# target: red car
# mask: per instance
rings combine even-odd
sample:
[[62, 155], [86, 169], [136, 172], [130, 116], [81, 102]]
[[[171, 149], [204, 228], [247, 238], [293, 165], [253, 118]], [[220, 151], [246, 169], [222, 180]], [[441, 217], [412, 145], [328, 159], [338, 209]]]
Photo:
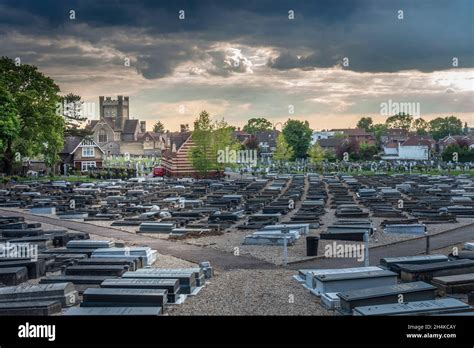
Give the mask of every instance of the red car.
[[155, 167], [153, 170], [153, 177], [163, 177], [165, 175], [165, 171], [163, 167]]

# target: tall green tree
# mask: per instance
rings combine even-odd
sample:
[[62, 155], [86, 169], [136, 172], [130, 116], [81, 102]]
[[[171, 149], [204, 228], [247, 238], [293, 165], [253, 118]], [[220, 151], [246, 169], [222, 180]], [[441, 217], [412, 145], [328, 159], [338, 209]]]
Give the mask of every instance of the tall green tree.
[[219, 161], [219, 157], [218, 155], [221, 151], [225, 152], [234, 150], [237, 151], [240, 149], [240, 145], [233, 136], [234, 128], [227, 123], [224, 119], [222, 119], [215, 122], [211, 133], [212, 141], [212, 152], [216, 158], [215, 163], [215, 167], [220, 174], [226, 166], [231, 167], [236, 166], [236, 163], [232, 163]]
[[243, 127], [243, 131], [244, 131], [250, 134], [255, 134], [258, 132], [263, 131], [272, 130], [272, 126], [273, 126], [271, 122], [264, 118], [252, 118], [248, 120], [247, 124]]
[[461, 135], [463, 132], [463, 128], [462, 121], [458, 118], [454, 116], [450, 116], [446, 117], [439, 117], [432, 120], [429, 123], [431, 134], [436, 141], [446, 136], [451, 135]]
[[422, 118], [418, 118], [414, 120], [412, 126], [413, 130], [419, 135], [427, 135], [429, 131], [429, 123]]
[[402, 112], [395, 115], [388, 117], [385, 124], [386, 124], [389, 129], [403, 129], [410, 130], [413, 121], [413, 117], [406, 113]]
[[225, 151], [238, 150], [240, 146], [232, 136], [234, 128], [227, 123], [224, 119], [213, 122], [207, 111], [202, 111], [194, 123], [194, 129], [191, 136], [195, 145], [190, 152], [190, 159], [194, 169], [203, 177], [207, 177], [211, 171], [217, 170], [219, 173], [223, 170], [225, 166], [232, 166], [236, 163], [226, 163], [218, 161], [218, 155], [219, 151]]
[[194, 124], [194, 129], [192, 135], [192, 140], [195, 145], [190, 152], [190, 159], [194, 169], [199, 172], [200, 175], [206, 177], [215, 167], [215, 157], [212, 151], [213, 147], [212, 139], [211, 135], [213, 130], [213, 125], [209, 113], [204, 110], [199, 115]]
[[373, 123], [373, 119], [370, 117], [363, 117], [358, 121], [357, 126], [357, 128], [363, 129], [368, 132], [372, 131]]
[[[13, 159], [12, 157], [13, 151], [12, 152], [13, 142], [19, 137], [21, 130], [21, 122], [18, 113], [11, 95], [6, 89], [4, 85], [0, 83], [0, 144], [4, 158], [5, 164], [12, 163]], [[6, 170], [11, 173], [11, 168]]]
[[165, 130], [164, 124], [160, 121], [159, 121], [155, 123], [153, 127], [153, 132], [158, 133], [163, 133]]
[[304, 121], [294, 120], [289, 119], [284, 125], [282, 132], [286, 140], [293, 150], [294, 154], [292, 160], [296, 158], [306, 158], [308, 149], [311, 141], [312, 131], [310, 127], [308, 121]]
[[[63, 116], [57, 112], [57, 107], [61, 100], [59, 88], [52, 79], [39, 72], [35, 66], [25, 64], [17, 66], [13, 60], [4, 56], [0, 60], [0, 86], [9, 93], [9, 111], [17, 114], [20, 121], [20, 131], [2, 132], [1, 144], [6, 144], [2, 157], [6, 173], [11, 175], [13, 168], [13, 162], [16, 152], [22, 157], [29, 157], [41, 155], [45, 156], [46, 162], [52, 164], [59, 160], [58, 154], [63, 146], [63, 139], [65, 124]], [[6, 91], [1, 93], [6, 95]]]
[[283, 162], [285, 161], [289, 161], [290, 159], [294, 158], [294, 151], [293, 149], [286, 140], [286, 139], [283, 133], [280, 133], [277, 138], [276, 141], [276, 149], [273, 154], [272, 158], [277, 161]]
[[310, 163], [315, 164], [316, 164], [325, 160], [326, 155], [325, 150], [320, 146], [319, 142], [315, 142], [309, 149], [308, 152], [308, 156]]
[[378, 149], [376, 145], [365, 143], [367, 142], [363, 142], [359, 144], [359, 153], [360, 159], [365, 160], [373, 160], [375, 155], [377, 155], [378, 151]]
[[380, 144], [381, 142], [381, 137], [387, 134], [388, 130], [388, 128], [386, 124], [375, 124], [372, 128], [372, 130], [376, 138], [377, 142], [377, 144]]
[[88, 136], [92, 134], [91, 130], [86, 129], [82, 128], [83, 123], [88, 119], [84, 115], [83, 110], [83, 106], [84, 102], [81, 100], [81, 96], [70, 93], [66, 95], [61, 97], [61, 107], [65, 125], [64, 136], [73, 136], [84, 137]]
[[459, 162], [470, 162], [474, 161], [474, 149], [470, 150], [468, 145], [457, 142], [446, 147], [446, 148], [442, 154], [442, 158], [444, 161]]

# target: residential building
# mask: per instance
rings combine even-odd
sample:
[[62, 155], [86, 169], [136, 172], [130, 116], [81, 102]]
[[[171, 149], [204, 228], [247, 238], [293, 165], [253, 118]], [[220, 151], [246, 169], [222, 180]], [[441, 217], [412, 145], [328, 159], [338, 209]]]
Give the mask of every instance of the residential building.
[[167, 176], [176, 177], [192, 177], [197, 175], [197, 173], [194, 169], [190, 158], [191, 150], [195, 146], [192, 139], [191, 132], [181, 127], [181, 131], [179, 132], [168, 133], [166, 140], [166, 147], [163, 151], [162, 156], [162, 165]]
[[470, 149], [474, 149], [474, 136], [462, 135], [455, 135], [453, 136], [449, 135], [445, 137], [444, 137], [438, 141], [438, 150], [441, 154], [449, 145], [460, 143], [464, 143], [468, 145]]
[[332, 129], [330, 130], [331, 132], [340, 133], [345, 137], [351, 139], [355, 139], [357, 142], [362, 143], [375, 144], [376, 140], [374, 134], [363, 129], [359, 128], [349, 128], [347, 129]]
[[130, 102], [129, 97], [118, 96], [115, 101], [110, 97], [99, 96], [100, 120], [91, 120], [86, 127], [92, 132], [94, 141], [105, 151], [106, 155], [118, 155], [122, 154], [159, 156], [164, 147], [165, 140], [164, 135], [146, 131], [146, 121], [141, 121], [130, 116], [129, 110]]
[[341, 146], [346, 140], [345, 138], [329, 138], [327, 139], [320, 139], [318, 142], [321, 147], [322, 148], [326, 151], [333, 152], [331, 153], [336, 153], [337, 148]]
[[393, 141], [402, 143], [407, 140], [411, 136], [415, 134], [411, 134], [408, 130], [400, 128], [395, 128], [393, 129], [388, 129], [386, 133], [380, 137], [382, 144]]
[[74, 136], [72, 137], [66, 137], [64, 140], [64, 149], [60, 152], [61, 164], [61, 170], [64, 174], [64, 164], [70, 169], [81, 171], [87, 171], [92, 168], [102, 168], [105, 153], [103, 149], [96, 143], [92, 137], [87, 137], [83, 138]]
[[312, 134], [311, 145], [313, 145], [318, 141], [324, 139], [332, 138], [337, 133], [333, 131], [314, 131]]
[[274, 129], [273, 130], [261, 131], [256, 133], [255, 136], [257, 139], [259, 150], [261, 161], [267, 164], [271, 159], [276, 148], [277, 144], [277, 139], [281, 131]]
[[436, 147], [436, 142], [430, 137], [418, 136], [414, 136], [409, 138], [402, 143], [394, 141], [389, 143], [384, 146], [384, 151], [385, 155], [381, 157], [386, 160], [429, 160], [434, 152]]

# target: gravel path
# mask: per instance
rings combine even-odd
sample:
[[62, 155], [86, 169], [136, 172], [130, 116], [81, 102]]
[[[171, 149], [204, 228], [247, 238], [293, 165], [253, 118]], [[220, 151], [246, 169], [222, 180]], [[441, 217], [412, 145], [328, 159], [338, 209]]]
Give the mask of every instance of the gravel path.
[[294, 271], [282, 270], [233, 270], [216, 275], [197, 296], [190, 297], [180, 306], [171, 307], [168, 311], [169, 315], [332, 315], [319, 305], [319, 298], [311, 294], [300, 284], [293, 279]]

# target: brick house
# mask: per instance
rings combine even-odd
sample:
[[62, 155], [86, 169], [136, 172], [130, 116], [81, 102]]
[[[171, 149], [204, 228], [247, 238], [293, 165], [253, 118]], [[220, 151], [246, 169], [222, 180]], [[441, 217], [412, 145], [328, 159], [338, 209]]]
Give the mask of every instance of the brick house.
[[102, 168], [105, 153], [103, 149], [94, 141], [92, 137], [87, 137], [83, 138], [82, 137], [65, 137], [64, 148], [60, 153], [61, 161], [61, 169], [63, 169], [66, 164], [69, 168], [80, 171], [87, 171], [92, 168]]

